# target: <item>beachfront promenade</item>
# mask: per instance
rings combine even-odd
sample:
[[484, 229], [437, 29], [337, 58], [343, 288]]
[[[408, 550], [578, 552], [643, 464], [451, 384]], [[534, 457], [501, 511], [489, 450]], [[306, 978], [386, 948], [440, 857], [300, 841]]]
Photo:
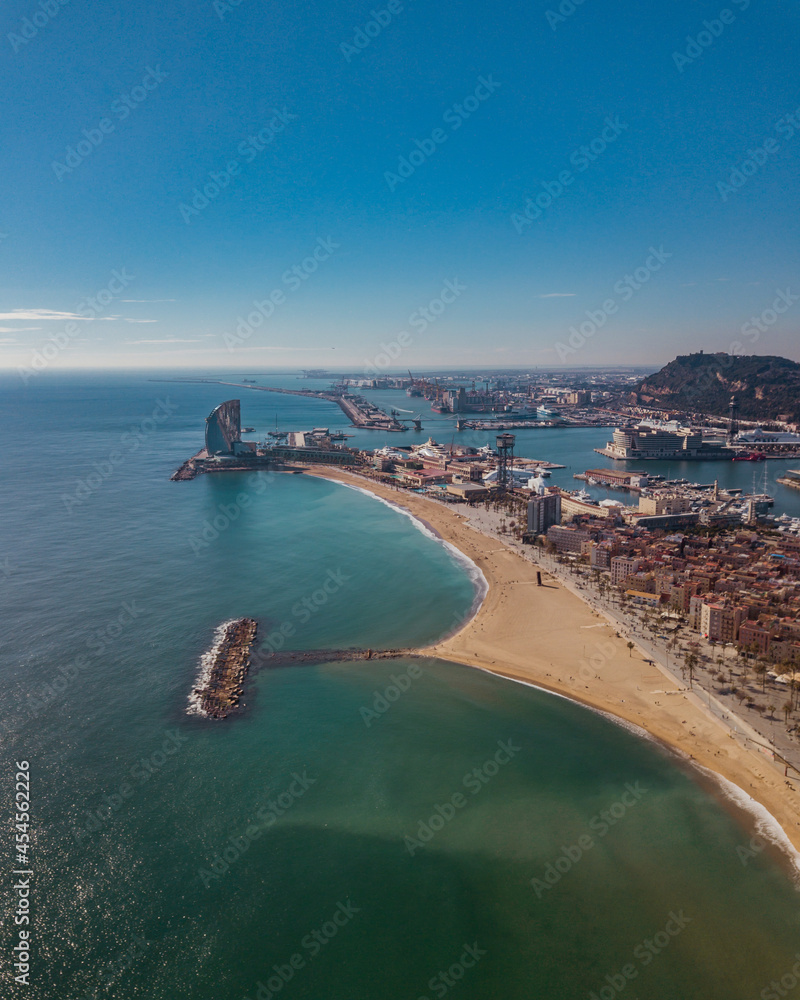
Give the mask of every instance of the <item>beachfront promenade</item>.
[[[754, 711], [748, 712], [753, 721], [746, 720], [744, 706], [737, 706], [733, 696], [712, 690], [711, 679], [699, 670], [695, 670], [691, 688], [686, 682], [684, 670], [675, 654], [671, 655], [666, 645], [655, 641], [645, 633], [639, 617], [635, 612], [625, 611], [603, 597], [587, 575], [577, 578], [568, 565], [559, 564], [555, 556], [536, 547], [522, 544], [514, 538], [502, 535], [499, 530], [499, 515], [495, 515], [498, 525], [492, 528], [485, 524], [479, 529], [494, 534], [522, 557], [537, 565], [592, 608], [604, 616], [626, 641], [632, 640], [641, 656], [654, 662], [686, 693], [726, 725], [744, 746], [754, 744], [762, 749], [771, 751], [790, 764], [790, 777], [800, 780], [800, 748], [776, 716], [771, 719], [757, 715]], [[786, 692], [775, 692], [775, 699], [786, 698]], [[765, 733], [759, 726], [769, 729]]]

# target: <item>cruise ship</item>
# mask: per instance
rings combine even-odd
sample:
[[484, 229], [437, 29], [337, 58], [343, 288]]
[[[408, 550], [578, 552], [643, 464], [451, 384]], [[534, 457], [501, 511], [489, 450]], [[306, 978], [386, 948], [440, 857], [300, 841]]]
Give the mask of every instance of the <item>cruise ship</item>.
[[560, 412], [541, 404], [537, 409], [536, 413], [538, 418], [545, 419], [552, 419], [560, 416]]

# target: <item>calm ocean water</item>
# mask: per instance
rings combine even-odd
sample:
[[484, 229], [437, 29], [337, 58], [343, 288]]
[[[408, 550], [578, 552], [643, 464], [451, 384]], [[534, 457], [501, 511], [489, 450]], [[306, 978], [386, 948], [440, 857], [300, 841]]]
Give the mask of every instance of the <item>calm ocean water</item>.
[[[0, 973], [4, 996], [44, 998], [379, 1000], [614, 997], [667, 1000], [745, 1000], [792, 970], [800, 921], [798, 895], [785, 863], [770, 850], [745, 850], [751, 833], [675, 759], [655, 745], [564, 699], [458, 666], [432, 661], [324, 663], [264, 669], [247, 689], [247, 714], [213, 725], [186, 715], [186, 703], [200, 656], [218, 623], [238, 614], [258, 617], [262, 641], [288, 630], [292, 649], [412, 645], [434, 640], [469, 613], [476, 590], [464, 566], [401, 514], [350, 489], [300, 477], [235, 474], [170, 484], [171, 471], [201, 444], [204, 415], [225, 397], [241, 396], [244, 421], [262, 433], [270, 427], [346, 426], [338, 408], [309, 400], [193, 384], [157, 384], [144, 377], [44, 375], [25, 388], [16, 378], [2, 378], [2, 524], [0, 591], [3, 613], [0, 785], [3, 790]], [[9, 964], [15, 941], [11, 801], [16, 760], [30, 761], [33, 808], [32, 987], [15, 986]], [[528, 432], [549, 445], [530, 454], [586, 468], [599, 432]], [[428, 419], [424, 435], [446, 436]], [[284, 374], [275, 384], [298, 385]]]

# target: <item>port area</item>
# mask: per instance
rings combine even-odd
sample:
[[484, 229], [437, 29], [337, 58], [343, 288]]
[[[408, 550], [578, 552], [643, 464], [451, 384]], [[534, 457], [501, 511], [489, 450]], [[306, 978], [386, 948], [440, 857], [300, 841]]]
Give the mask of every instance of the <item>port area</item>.
[[596, 421], [582, 420], [570, 418], [563, 418], [544, 420], [534, 416], [528, 417], [521, 417], [512, 415], [506, 418], [500, 417], [489, 420], [457, 418], [457, 430], [481, 430], [496, 431], [520, 429], [546, 430], [551, 429], [585, 427], [596, 427], [607, 428], [613, 426], [606, 418]]
[[257, 622], [250, 618], [240, 618], [226, 623], [217, 630], [213, 645], [201, 658], [201, 676], [190, 701], [199, 715], [212, 719], [222, 719], [239, 708], [245, 678], [250, 666], [250, 651], [257, 632]]

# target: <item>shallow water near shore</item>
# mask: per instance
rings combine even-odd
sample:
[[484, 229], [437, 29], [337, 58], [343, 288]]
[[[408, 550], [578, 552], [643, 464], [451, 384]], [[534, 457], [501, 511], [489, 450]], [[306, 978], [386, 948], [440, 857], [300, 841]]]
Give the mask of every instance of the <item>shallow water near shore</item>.
[[[414, 646], [437, 639], [470, 612], [476, 591], [463, 565], [401, 514], [358, 492], [304, 477], [236, 474], [169, 484], [168, 474], [201, 443], [202, 419], [227, 390], [218, 386], [164, 386], [96, 377], [57, 380], [5, 395], [3, 549], [12, 571], [0, 584], [5, 621], [16, 623], [0, 650], [4, 686], [1, 785], [10, 792], [15, 760], [30, 760], [34, 808], [33, 987], [23, 992], [0, 971], [5, 996], [236, 1000], [247, 997], [415, 1000], [421, 997], [508, 998], [617, 996], [657, 1000], [745, 1000], [792, 970], [800, 919], [798, 891], [772, 852], [747, 847], [751, 835], [670, 753], [572, 702], [471, 669], [434, 660], [323, 663], [263, 669], [247, 687], [246, 714], [213, 724], [186, 715], [186, 698], [216, 627], [231, 616], [257, 617], [260, 642], [286, 649]], [[178, 408], [83, 499], [76, 484], [121, 446], [121, 436], [152, 413], [163, 388]], [[0, 929], [0, 949], [9, 956], [16, 929], [7, 921]], [[10, 906], [10, 879], [1, 894]]]

